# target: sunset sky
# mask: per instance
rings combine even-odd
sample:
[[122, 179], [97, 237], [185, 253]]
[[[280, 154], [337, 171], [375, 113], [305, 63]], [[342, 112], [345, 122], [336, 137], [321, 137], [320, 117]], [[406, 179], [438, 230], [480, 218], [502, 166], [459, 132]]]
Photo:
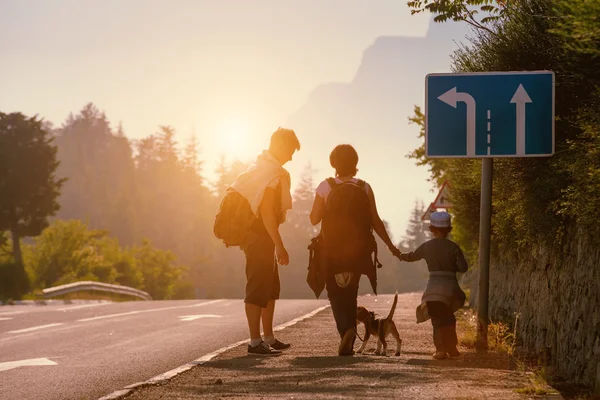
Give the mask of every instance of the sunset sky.
[[[71, 112], [77, 112], [90, 101], [103, 111], [115, 126], [121, 121], [128, 138], [140, 138], [154, 133], [160, 125], [171, 125], [177, 130], [179, 142], [185, 142], [194, 130], [199, 140], [207, 178], [212, 179], [219, 155], [250, 160], [267, 145], [270, 133], [279, 126], [288, 126], [288, 118], [304, 105], [312, 92], [321, 84], [352, 81], [361, 63], [363, 53], [380, 36], [403, 36], [422, 37], [427, 33], [429, 15], [411, 15], [404, 0], [359, 1], [353, 0], [318, 1], [140, 0], [0, 0], [0, 110], [6, 112], [19, 111], [29, 115], [37, 114], [59, 126]], [[393, 171], [381, 165], [382, 176], [362, 176], [376, 187], [385, 179], [402, 180], [397, 195], [402, 201], [388, 197], [379, 201], [381, 215], [390, 222], [396, 241], [403, 235], [413, 201], [419, 198], [428, 203], [434, 199], [426, 168], [418, 168], [408, 159], [400, 170]], [[330, 149], [304, 148], [289, 166], [294, 185], [308, 161], [319, 170], [316, 177], [319, 181], [332, 173], [327, 160]], [[408, 125], [401, 130], [408, 149], [418, 145], [417, 129]], [[375, 143], [366, 135], [363, 141], [353, 142], [360, 150], [386, 144]], [[361, 157], [361, 164], [379, 172], [376, 157]], [[330, 133], [339, 142], [346, 142], [342, 131]], [[312, 132], [297, 131], [300, 142]], [[406, 151], [398, 151], [398, 158], [405, 158]], [[416, 105], [423, 101], [420, 97], [413, 100]]]

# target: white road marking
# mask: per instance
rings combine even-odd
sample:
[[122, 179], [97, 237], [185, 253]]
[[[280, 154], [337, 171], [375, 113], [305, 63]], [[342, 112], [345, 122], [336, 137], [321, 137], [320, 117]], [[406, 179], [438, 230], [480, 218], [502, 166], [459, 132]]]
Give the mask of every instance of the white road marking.
[[111, 304], [113, 303], [103, 303], [91, 304], [76, 306], [61, 308], [56, 311], [68, 311], [80, 309], [85, 308], [101, 306]]
[[185, 308], [195, 307], [208, 305], [223, 301], [222, 299], [218, 300], [215, 300], [197, 304], [185, 306], [179, 306], [169, 307], [154, 309], [134, 311], [116, 314], [112, 314], [82, 319], [77, 320], [77, 322], [84, 322], [97, 320], [117, 317], [144, 313], [167, 310]]
[[198, 319], [209, 318], [219, 318], [223, 317], [221, 315], [207, 314], [200, 314], [202, 315], [197, 315], [179, 316], [179, 317], [181, 321], [193, 321]]
[[14, 312], [8, 312], [0, 313], [0, 316], [4, 316], [13, 315], [22, 314], [26, 312], [22, 311], [16, 311]]
[[54, 323], [52, 324], [42, 325], [24, 329], [11, 331], [7, 332], [8, 333], [22, 333], [34, 331], [38, 330], [52, 327], [57, 326], [63, 325], [63, 323]]
[[15, 361], [7, 362], [0, 363], [0, 372], [9, 370], [20, 367], [27, 366], [44, 366], [57, 365], [57, 363], [46, 358], [37, 358], [35, 359], [31, 359]]
[[[33, 333], [29, 333], [18, 335], [8, 337], [0, 339], [0, 343], [3, 342], [14, 340], [30, 336], [38, 334], [34, 331]], [[69, 325], [53, 330], [53, 332], [63, 331], [72, 329], [77, 328], [82, 326], [80, 323], [75, 325]], [[197, 307], [197, 306], [210, 304], [221, 301], [223, 300], [215, 300], [207, 302], [196, 304], [190, 306], [186, 306], [172, 307], [170, 308], [193, 307]], [[156, 309], [152, 310], [142, 310], [146, 312], [152, 311], [156, 311]], [[110, 316], [115, 316], [114, 314]], [[17, 312], [20, 313], [22, 312]]]
[[9, 317], [10, 318], [6, 318], [0, 317], [0, 321], [9, 320], [13, 319]]
[[[159, 382], [168, 380], [194, 367], [205, 363], [222, 353], [238, 346], [248, 343], [248, 339], [245, 339], [219, 349], [203, 356], [198, 359], [160, 375], [154, 377], [144, 382], [137, 383], [127, 386], [123, 389], [111, 393], [97, 400], [115, 400], [127, 395], [134, 389], [137, 387], [151, 384], [155, 384]], [[329, 304], [318, 308], [309, 313], [278, 326], [274, 328], [274, 331], [279, 331], [313, 316], [325, 309], [329, 307]]]
[[[34, 336], [40, 332], [33, 332], [29, 333], [11, 336], [1, 339], [0, 338], [0, 342], [2, 342], [14, 340], [19, 339], [30, 336]], [[53, 333], [62, 331], [69, 330], [83, 326], [80, 324], [76, 325], [69, 325], [61, 327], [62, 328], [52, 329]], [[49, 331], [45, 331], [46, 334]]]

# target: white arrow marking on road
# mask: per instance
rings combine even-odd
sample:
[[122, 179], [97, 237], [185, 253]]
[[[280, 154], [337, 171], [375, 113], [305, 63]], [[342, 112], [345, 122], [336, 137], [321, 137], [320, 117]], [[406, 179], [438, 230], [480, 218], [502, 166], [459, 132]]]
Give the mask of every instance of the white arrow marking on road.
[[200, 315], [195, 315], [183, 316], [179, 316], [179, 317], [181, 321], [191, 321], [204, 318], [219, 318], [223, 317], [221, 315], [207, 314], [204, 314]]
[[119, 317], [144, 313], [182, 308], [186, 308], [204, 306], [212, 304], [223, 301], [223, 299], [208, 301], [191, 305], [167, 307], [154, 309], [134, 311], [116, 314], [106, 315], [82, 319], [77, 320], [77, 322], [84, 322], [103, 319], [110, 318]]
[[8, 333], [23, 333], [52, 327], [57, 326], [63, 325], [63, 323], [54, 323], [52, 324], [42, 325], [24, 329], [11, 331], [7, 332]]
[[437, 98], [456, 109], [457, 105], [457, 102], [465, 102], [467, 109], [466, 113], [467, 123], [467, 156], [475, 156], [476, 120], [476, 103], [474, 99], [470, 94], [463, 92], [457, 92], [457, 88], [454, 87]]
[[57, 365], [57, 363], [46, 358], [34, 358], [36, 359], [31, 359], [0, 363], [0, 372], [9, 370], [25, 366], [46, 366]]
[[532, 101], [522, 84], [520, 84], [510, 102], [516, 104], [516, 156], [525, 156], [525, 140], [526, 118], [526, 103], [532, 103]]

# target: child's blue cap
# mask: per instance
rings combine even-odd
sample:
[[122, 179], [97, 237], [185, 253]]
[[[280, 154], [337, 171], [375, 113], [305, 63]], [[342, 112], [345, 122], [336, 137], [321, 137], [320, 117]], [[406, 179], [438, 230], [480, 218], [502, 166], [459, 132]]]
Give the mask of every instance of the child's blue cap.
[[430, 217], [430, 225], [434, 227], [443, 228], [447, 228], [451, 227], [451, 218], [450, 214], [444, 211], [440, 211], [442, 212], [433, 212]]

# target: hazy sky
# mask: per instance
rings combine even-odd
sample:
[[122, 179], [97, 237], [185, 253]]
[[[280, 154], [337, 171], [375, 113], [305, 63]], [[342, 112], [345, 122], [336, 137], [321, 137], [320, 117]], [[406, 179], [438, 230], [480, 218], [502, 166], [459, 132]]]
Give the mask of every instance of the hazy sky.
[[[0, 110], [4, 112], [20, 111], [29, 115], [37, 114], [59, 126], [70, 112], [77, 112], [89, 101], [104, 111], [115, 126], [121, 121], [126, 135], [131, 138], [149, 136], [161, 124], [174, 126], [182, 143], [195, 130], [201, 144], [206, 176], [211, 180], [219, 154], [250, 159], [267, 144], [270, 133], [306, 103], [308, 95], [319, 85], [330, 82], [350, 82], [360, 65], [363, 52], [378, 37], [386, 35], [425, 36], [429, 15], [411, 16], [405, 0], [337, 0], [333, 1], [227, 0], [0, 0]], [[395, 210], [392, 201], [384, 202], [381, 213], [390, 220], [396, 240], [403, 234], [409, 210]], [[407, 178], [421, 181], [410, 194], [411, 198], [421, 197], [428, 203], [434, 196], [422, 182], [428, 175], [421, 167], [418, 172], [407, 171]], [[311, 132], [299, 132], [300, 140]], [[320, 171], [323, 179], [331, 171]]]

